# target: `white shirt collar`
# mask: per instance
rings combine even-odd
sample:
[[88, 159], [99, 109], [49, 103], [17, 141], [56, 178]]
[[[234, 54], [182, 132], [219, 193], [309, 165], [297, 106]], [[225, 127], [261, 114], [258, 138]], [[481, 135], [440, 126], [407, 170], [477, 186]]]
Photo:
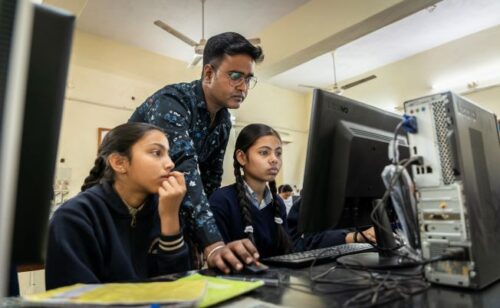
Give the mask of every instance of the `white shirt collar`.
[[268, 186], [266, 185], [264, 192], [264, 196], [259, 205], [258, 201], [257, 196], [256, 194], [248, 184], [243, 180], [245, 188], [245, 192], [247, 197], [250, 201], [252, 205], [256, 207], [260, 210], [264, 209], [267, 205], [271, 204], [273, 200], [272, 194]]

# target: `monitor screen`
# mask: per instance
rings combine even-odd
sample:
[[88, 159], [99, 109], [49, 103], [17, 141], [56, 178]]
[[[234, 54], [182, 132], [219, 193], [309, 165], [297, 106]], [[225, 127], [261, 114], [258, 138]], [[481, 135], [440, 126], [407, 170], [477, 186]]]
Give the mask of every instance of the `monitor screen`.
[[[1, 8], [8, 8], [9, 15], [1, 21], [10, 20], [10, 26], [2, 29], [2, 38], [11, 44], [2, 45], [2, 82], [6, 87], [1, 94], [1, 134], [0, 142], [1, 174], [0, 191], [2, 195], [0, 228], [3, 234], [0, 238], [0, 272], [2, 281], [0, 288], [1, 295], [5, 294], [5, 280], [11, 264], [41, 263], [45, 254], [45, 241], [52, 195], [57, 150], [74, 24], [75, 17], [62, 11], [39, 5], [34, 5], [29, 1], [2, 0], [0, 4]], [[26, 52], [25, 57], [15, 57], [18, 52]], [[19, 41], [27, 41], [22, 48], [18, 49]], [[18, 86], [10, 86], [16, 82]], [[8, 13], [2, 9], [2, 14]], [[20, 65], [25, 68], [19, 70]]]
[[[381, 178], [381, 174], [385, 166], [391, 163], [388, 154], [389, 143], [394, 137], [395, 129], [401, 121], [401, 116], [332, 93], [317, 89], [314, 93], [311, 118], [303, 187], [303, 198], [300, 211], [299, 228], [300, 232], [314, 232], [323, 231], [331, 228], [360, 227], [371, 225], [370, 217], [373, 201], [382, 197], [386, 189]], [[406, 136], [401, 134], [398, 138], [400, 159], [410, 157]]]

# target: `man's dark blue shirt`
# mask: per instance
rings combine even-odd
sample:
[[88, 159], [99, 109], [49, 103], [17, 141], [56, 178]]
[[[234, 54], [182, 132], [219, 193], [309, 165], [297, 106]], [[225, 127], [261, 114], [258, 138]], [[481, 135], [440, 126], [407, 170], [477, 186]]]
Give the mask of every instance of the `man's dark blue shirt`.
[[185, 217], [187, 222], [194, 224], [195, 235], [198, 240], [198, 244], [203, 248], [222, 239], [210, 210], [207, 198], [220, 186], [222, 178], [224, 154], [230, 134], [231, 124], [229, 111], [225, 108], [218, 111], [213, 125], [207, 108], [200, 79], [189, 83], [181, 83], [166, 86], [155, 93], [135, 110], [128, 122], [143, 122], [153, 124], [161, 128], [167, 135], [170, 146], [169, 154], [176, 165], [175, 169], [184, 173], [187, 189], [187, 193], [181, 208], [181, 212]]

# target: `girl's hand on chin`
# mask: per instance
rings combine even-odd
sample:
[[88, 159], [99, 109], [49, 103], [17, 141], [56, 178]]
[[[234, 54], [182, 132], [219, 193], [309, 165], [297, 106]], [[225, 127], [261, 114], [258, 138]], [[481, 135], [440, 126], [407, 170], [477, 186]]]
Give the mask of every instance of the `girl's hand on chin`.
[[182, 201], [186, 193], [186, 188], [185, 181], [183, 173], [176, 171], [172, 171], [167, 178], [162, 184], [159, 188], [158, 195], [159, 193], [159, 211], [160, 217], [163, 217], [173, 215], [178, 215], [179, 209]]

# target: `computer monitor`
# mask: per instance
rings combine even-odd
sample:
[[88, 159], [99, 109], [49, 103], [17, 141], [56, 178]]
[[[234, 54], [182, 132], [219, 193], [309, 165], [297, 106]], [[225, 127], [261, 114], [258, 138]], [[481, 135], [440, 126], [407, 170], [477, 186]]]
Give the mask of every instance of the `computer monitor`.
[[[386, 190], [381, 175], [384, 167], [391, 163], [388, 154], [389, 143], [394, 139], [395, 130], [401, 121], [401, 116], [336, 94], [317, 89], [314, 92], [303, 187], [303, 197], [299, 217], [299, 230], [306, 233], [323, 231], [333, 228], [360, 227], [372, 224], [370, 217], [373, 207], [374, 201], [380, 199]], [[406, 134], [402, 132], [397, 136], [400, 159], [408, 158], [410, 154]]]
[[0, 297], [5, 295], [10, 264], [39, 263], [43, 261], [47, 227], [52, 195], [58, 142], [75, 17], [62, 11], [34, 4], [30, 1], [0, 0], [2, 50], [0, 54], [0, 80], [2, 88], [0, 100], [0, 196], [1, 200], [0, 209], [1, 214], [0, 221]]

